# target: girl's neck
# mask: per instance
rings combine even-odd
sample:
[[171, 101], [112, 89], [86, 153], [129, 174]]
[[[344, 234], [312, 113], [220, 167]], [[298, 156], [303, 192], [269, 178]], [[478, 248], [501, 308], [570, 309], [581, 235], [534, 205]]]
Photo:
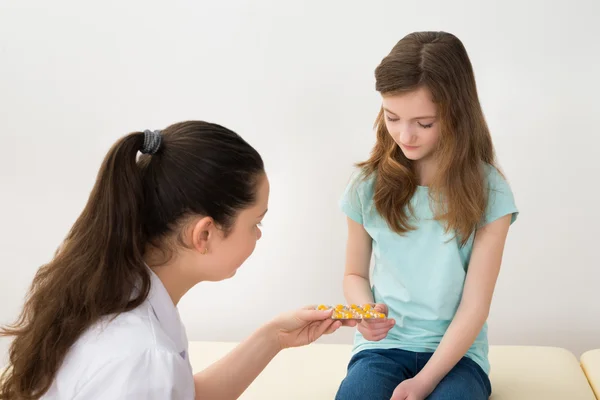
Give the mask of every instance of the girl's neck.
[[431, 157], [426, 158], [422, 159], [415, 162], [415, 173], [418, 180], [418, 186], [430, 186], [434, 177], [437, 166], [436, 160]]

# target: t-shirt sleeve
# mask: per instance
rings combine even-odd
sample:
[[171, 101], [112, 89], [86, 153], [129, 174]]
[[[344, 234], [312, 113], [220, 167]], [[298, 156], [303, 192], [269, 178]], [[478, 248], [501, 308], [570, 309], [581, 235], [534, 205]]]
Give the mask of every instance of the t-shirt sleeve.
[[351, 178], [340, 200], [339, 204], [342, 211], [351, 219], [358, 223], [363, 224], [363, 207], [362, 194], [363, 180], [361, 172], [356, 172]]
[[498, 219], [507, 215], [511, 215], [511, 224], [516, 221], [519, 213], [515, 201], [513, 193], [507, 181], [496, 168], [490, 166], [487, 176], [488, 194], [488, 202], [486, 209], [484, 220], [482, 226], [491, 223]]
[[137, 399], [154, 400], [171, 400], [194, 399], [195, 392], [192, 372], [188, 364], [180, 355], [163, 350], [155, 349], [149, 349], [138, 353], [130, 354], [118, 359], [111, 361], [95, 372], [91, 380], [84, 384], [75, 397], [75, 400]]

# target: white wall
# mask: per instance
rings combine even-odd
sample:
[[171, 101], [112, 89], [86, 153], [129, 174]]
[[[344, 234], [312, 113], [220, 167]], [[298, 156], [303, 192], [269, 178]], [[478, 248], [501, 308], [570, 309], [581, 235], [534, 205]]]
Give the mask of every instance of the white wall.
[[[597, 156], [600, 140], [598, 103], [600, 53], [599, 2], [579, 0], [556, 5], [543, 1], [502, 1], [494, 5], [477, 1], [382, 2], [314, 1], [293, 2], [270, 1], [96, 1], [0, 1], [0, 224], [0, 324], [14, 320], [35, 269], [49, 258], [84, 205], [103, 155], [116, 139], [129, 131], [161, 127], [183, 119], [203, 119], [218, 122], [238, 131], [263, 154], [273, 186], [270, 207], [260, 247], [232, 281], [198, 285], [179, 305], [190, 339], [239, 340], [278, 312], [309, 303], [343, 302], [341, 282], [344, 261], [345, 221], [336, 204], [354, 163], [367, 157], [374, 139], [371, 127], [380, 103], [374, 88], [373, 69], [399, 38], [414, 30], [448, 30], [462, 38], [472, 58], [483, 104], [502, 165], [512, 184], [522, 214], [510, 234], [490, 320], [492, 344], [534, 344], [564, 346], [577, 353], [600, 344], [598, 229], [600, 222]], [[325, 339], [334, 342], [350, 342], [350, 330]]]

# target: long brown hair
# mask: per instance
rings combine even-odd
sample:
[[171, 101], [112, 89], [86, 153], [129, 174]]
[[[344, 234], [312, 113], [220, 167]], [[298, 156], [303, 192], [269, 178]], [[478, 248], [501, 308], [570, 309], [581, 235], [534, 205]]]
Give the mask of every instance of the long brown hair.
[[52, 260], [40, 268], [34, 279], [20, 317], [13, 325], [0, 330], [1, 336], [14, 336], [9, 352], [9, 367], [2, 376], [0, 387], [0, 399], [38, 399], [48, 390], [67, 352], [82, 333], [103, 316], [121, 313], [136, 308], [147, 298], [150, 286], [150, 276], [142, 257], [147, 243], [155, 245], [178, 229], [179, 222], [191, 215], [208, 215], [226, 231], [231, 227], [238, 212], [254, 203], [258, 178], [264, 171], [263, 162], [259, 154], [237, 134], [219, 125], [198, 121], [174, 124], [162, 132], [162, 142], [157, 154], [137, 156], [144, 143], [144, 133], [136, 132], [125, 136], [112, 147], [104, 160], [86, 206]]
[[[441, 131], [439, 146], [436, 152], [439, 168], [430, 186], [430, 193], [435, 209], [435, 218], [445, 224], [447, 231], [453, 231], [463, 246], [481, 221], [487, 204], [487, 193], [484, 175], [484, 163], [494, 165], [494, 149], [488, 128], [479, 102], [472, 65], [461, 41], [453, 35], [445, 32], [416, 32], [406, 36], [397, 43], [375, 70], [376, 88], [382, 95], [392, 95], [408, 92], [425, 86], [431, 93], [438, 108]], [[382, 108], [375, 122], [377, 141], [368, 160], [358, 164], [363, 170], [365, 176], [375, 175], [374, 190], [374, 202], [378, 211], [394, 231], [401, 234], [413, 229], [410, 220], [410, 201], [416, 190], [418, 182], [412, 162], [406, 158], [387, 130]]]

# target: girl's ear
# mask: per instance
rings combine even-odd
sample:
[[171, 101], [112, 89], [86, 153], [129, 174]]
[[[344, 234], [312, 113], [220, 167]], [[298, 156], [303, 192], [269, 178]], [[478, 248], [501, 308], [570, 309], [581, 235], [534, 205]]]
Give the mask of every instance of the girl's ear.
[[191, 232], [191, 239], [192, 247], [198, 251], [202, 254], [206, 254], [209, 250], [209, 244], [210, 240], [214, 234], [215, 226], [214, 220], [209, 217], [203, 217], [197, 221], [193, 226]]

